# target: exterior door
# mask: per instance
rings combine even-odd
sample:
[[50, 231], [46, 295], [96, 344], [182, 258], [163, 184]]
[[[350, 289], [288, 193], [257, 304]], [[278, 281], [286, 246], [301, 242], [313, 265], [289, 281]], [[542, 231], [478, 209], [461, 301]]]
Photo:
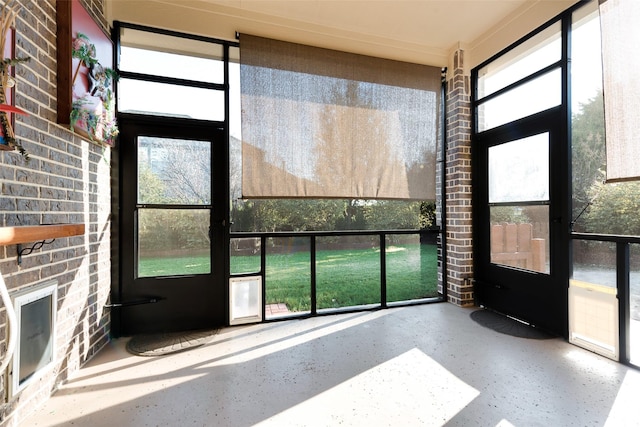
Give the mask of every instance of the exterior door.
[[227, 301], [225, 282], [225, 242], [227, 231], [227, 146], [224, 129], [214, 125], [188, 120], [165, 118], [138, 118], [121, 118], [120, 159], [121, 199], [120, 222], [120, 284], [111, 297], [115, 303], [113, 320], [115, 332], [120, 335], [199, 329], [225, 324]]
[[507, 125], [478, 134], [474, 146], [474, 196], [475, 274], [478, 303], [560, 335], [567, 336], [568, 239], [569, 221], [567, 210], [567, 144], [560, 135], [560, 108], [555, 108]]

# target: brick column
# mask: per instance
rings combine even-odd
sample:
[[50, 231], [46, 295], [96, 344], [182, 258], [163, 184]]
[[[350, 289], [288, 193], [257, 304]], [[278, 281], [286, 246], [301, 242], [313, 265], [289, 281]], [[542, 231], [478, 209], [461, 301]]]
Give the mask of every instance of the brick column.
[[446, 185], [446, 280], [448, 301], [459, 306], [470, 306], [474, 304], [474, 297], [472, 280], [473, 268], [472, 245], [472, 194], [471, 171], [471, 131], [470, 74], [464, 65], [464, 49], [458, 47], [453, 53], [447, 75], [446, 167], [445, 175]]

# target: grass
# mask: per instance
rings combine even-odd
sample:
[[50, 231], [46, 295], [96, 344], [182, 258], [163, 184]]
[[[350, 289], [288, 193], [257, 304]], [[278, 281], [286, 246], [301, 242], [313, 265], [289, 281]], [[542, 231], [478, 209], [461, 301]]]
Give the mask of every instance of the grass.
[[[361, 249], [318, 250], [316, 254], [316, 292], [318, 309], [344, 307], [380, 303], [380, 252], [378, 248]], [[409, 300], [437, 296], [437, 251], [434, 245], [405, 244], [387, 247], [386, 256], [387, 276], [387, 302]], [[283, 254], [267, 250], [265, 280], [267, 304], [285, 303], [291, 312], [310, 311], [311, 299], [311, 274], [310, 251], [291, 247]], [[207, 273], [209, 269], [208, 257], [168, 258], [141, 259], [139, 272], [145, 276]], [[231, 257], [231, 274], [260, 271], [260, 255], [248, 255]]]
[[[318, 309], [344, 307], [380, 303], [380, 253], [378, 249], [354, 249], [352, 250], [321, 250], [316, 253], [316, 296]], [[387, 302], [409, 300], [437, 296], [437, 252], [435, 246], [414, 244], [387, 248], [386, 260], [387, 270]], [[286, 254], [267, 255], [266, 278], [266, 303], [284, 302], [291, 311], [310, 311], [310, 291], [311, 281], [309, 252], [294, 252]]]
[[175, 256], [168, 255], [163, 256], [144, 258], [140, 259], [138, 270], [138, 277], [150, 277], [165, 276], [182, 275], [205, 274], [210, 273], [210, 264], [209, 255], [185, 256]]

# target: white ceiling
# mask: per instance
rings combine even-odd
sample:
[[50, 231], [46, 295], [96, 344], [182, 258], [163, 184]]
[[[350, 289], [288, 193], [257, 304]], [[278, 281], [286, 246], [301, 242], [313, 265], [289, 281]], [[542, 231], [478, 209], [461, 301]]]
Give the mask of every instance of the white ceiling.
[[419, 1], [393, 0], [377, 0], [373, 1], [355, 0], [338, 1], [334, 0], [293, 0], [288, 1], [258, 0], [242, 0], [220, 1], [211, 0], [212, 3], [219, 3], [245, 10], [293, 20], [302, 23], [317, 25], [327, 28], [353, 32], [366, 36], [410, 43], [422, 44], [436, 48], [450, 48], [459, 41], [472, 42], [480, 36], [488, 29], [530, 1], [526, 0], [426, 0]]
[[[232, 40], [236, 31], [331, 48], [445, 67], [451, 52], [458, 46], [473, 50], [487, 43], [498, 33], [509, 32], [515, 40], [577, 2], [577, 0], [312, 0], [107, 0], [107, 8], [110, 18]], [[503, 34], [501, 44], [497, 49], [506, 47]]]

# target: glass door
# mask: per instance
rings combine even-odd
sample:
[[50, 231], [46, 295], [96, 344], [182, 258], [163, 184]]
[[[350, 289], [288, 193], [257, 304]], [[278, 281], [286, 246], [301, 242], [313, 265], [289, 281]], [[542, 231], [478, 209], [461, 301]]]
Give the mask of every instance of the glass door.
[[227, 180], [226, 142], [224, 131], [218, 127], [179, 119], [155, 118], [125, 120], [121, 120], [121, 197], [122, 205], [120, 222], [121, 268], [121, 283], [115, 298], [119, 303], [116, 326], [123, 336], [136, 333], [200, 329], [224, 324], [226, 319], [225, 266], [224, 243], [228, 211], [225, 207]]
[[476, 239], [476, 277], [479, 303], [486, 306], [561, 335], [566, 335], [568, 266], [566, 201], [566, 167], [562, 167], [566, 154], [566, 144], [559, 136], [558, 109], [552, 109], [512, 124], [479, 134], [474, 152], [478, 172], [475, 177]]

